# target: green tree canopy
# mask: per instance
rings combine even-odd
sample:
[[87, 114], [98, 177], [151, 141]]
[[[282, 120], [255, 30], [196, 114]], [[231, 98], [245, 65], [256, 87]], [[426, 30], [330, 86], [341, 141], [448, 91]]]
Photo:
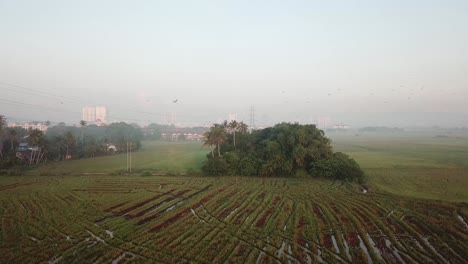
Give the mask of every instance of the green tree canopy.
[[[223, 172], [223, 175], [241, 175], [276, 176], [293, 176], [299, 172], [314, 176], [319, 176], [344, 180], [351, 180], [362, 178], [363, 173], [356, 162], [343, 153], [333, 153], [330, 139], [326, 137], [323, 131], [318, 129], [315, 125], [301, 125], [297, 123], [281, 123], [269, 128], [254, 131], [248, 135], [246, 127], [234, 130], [234, 125], [214, 125], [206, 135], [206, 145], [218, 145], [218, 156], [216, 161], [212, 161], [215, 155], [208, 155], [208, 161], [202, 169], [209, 175]], [[239, 131], [238, 138], [234, 141], [235, 131]], [[218, 141], [213, 139], [221, 137]]]

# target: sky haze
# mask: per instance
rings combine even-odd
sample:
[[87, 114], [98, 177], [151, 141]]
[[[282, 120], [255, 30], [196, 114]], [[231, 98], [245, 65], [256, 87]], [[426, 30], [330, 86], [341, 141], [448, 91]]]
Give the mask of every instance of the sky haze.
[[233, 113], [248, 124], [250, 107], [255, 106], [257, 125], [269, 125], [283, 121], [316, 122], [318, 118], [327, 117], [334, 123], [344, 123], [354, 126], [378, 125], [399, 126], [468, 126], [468, 1], [191, 1], [0, 1], [0, 112], [13, 120], [46, 120], [78, 123], [81, 117], [81, 107], [88, 105], [106, 105], [113, 119], [141, 123], [164, 123], [167, 112], [175, 112], [179, 123], [187, 125], [208, 125]]

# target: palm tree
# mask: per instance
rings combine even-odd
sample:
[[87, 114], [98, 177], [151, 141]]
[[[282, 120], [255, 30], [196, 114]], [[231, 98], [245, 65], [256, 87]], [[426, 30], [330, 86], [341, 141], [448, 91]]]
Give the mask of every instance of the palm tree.
[[30, 129], [29, 138], [29, 143], [33, 145], [34, 146], [39, 146], [44, 136], [44, 134], [41, 130], [35, 129], [31, 130]]
[[212, 155], [213, 159], [214, 158], [213, 145], [214, 144], [212, 139], [213, 139], [212, 135], [211, 130], [204, 133], [204, 144], [202, 145], [206, 146], [210, 146], [211, 151]]
[[[32, 149], [30, 161], [30, 165], [36, 160], [38, 164], [39, 159], [40, 160], [42, 149], [45, 145], [45, 140], [43, 132], [37, 129], [32, 129], [34, 130], [30, 130], [28, 138], [28, 140], [31, 145]], [[38, 153], [35, 152], [38, 151]]]
[[240, 123], [239, 121], [238, 127], [238, 131], [242, 134], [246, 134], [248, 131], [248, 127], [245, 123], [241, 121]]
[[220, 156], [220, 146], [226, 142], [226, 131], [224, 126], [222, 125], [213, 125], [215, 126], [211, 127], [211, 134], [213, 143], [217, 145], [218, 155], [219, 158]]
[[87, 124], [85, 120], [81, 120], [80, 122], [81, 130], [81, 145], [83, 145], [84, 136], [83, 131], [83, 129]]
[[236, 148], [236, 132], [239, 127], [239, 123], [235, 120], [232, 120], [228, 125], [228, 127], [233, 134], [233, 140], [234, 148]]

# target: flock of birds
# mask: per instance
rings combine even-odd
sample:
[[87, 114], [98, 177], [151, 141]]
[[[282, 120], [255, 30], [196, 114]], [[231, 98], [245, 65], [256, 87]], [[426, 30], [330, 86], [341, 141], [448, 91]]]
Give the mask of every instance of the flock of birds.
[[[409, 97], [408, 95], [407, 100], [410, 100], [414, 99], [410, 96], [415, 95], [414, 94], [415, 89], [414, 88], [410, 88], [409, 91], [410, 91], [410, 95]], [[338, 87], [336, 95], [342, 92], [344, 90]], [[178, 99], [171, 100], [172, 103], [177, 104], [179, 101], [179, 99]], [[419, 91], [424, 91], [424, 86], [419, 87]], [[406, 87], [402, 85], [399, 86], [400, 89], [404, 89]], [[283, 94], [287, 93], [283, 90], [281, 90], [281, 94], [285, 95]], [[328, 96], [332, 96], [335, 94], [329, 93], [327, 93]], [[312, 102], [308, 100], [304, 103], [309, 104]], [[376, 95], [372, 92], [368, 95], [372, 96]], [[387, 104], [389, 103], [389, 101], [385, 101], [382, 103]], [[390, 90], [393, 92], [394, 92], [398, 91], [395, 89]], [[147, 99], [146, 102], [150, 102], [152, 100]], [[285, 99], [284, 103], [288, 103], [287, 99], [286, 101]], [[63, 100], [62, 102], [61, 100], [60, 104], [64, 104]], [[443, 90], [442, 90], [440, 91], [445, 91]]]
[[[413, 96], [415, 91], [418, 91], [418, 89], [410, 88], [408, 90], [410, 93], [411, 94], [407, 96], [407, 100], [411, 100], [413, 99], [412, 95]], [[340, 94], [343, 90], [340, 88], [339, 87], [336, 91], [336, 94]], [[405, 86], [401, 85], [399, 86], [400, 90], [406, 89], [405, 88]], [[421, 86], [419, 89], [420, 92], [424, 91], [424, 86]], [[331, 97], [332, 96], [335, 94], [331, 93], [327, 93], [327, 96]], [[375, 96], [374, 92], [370, 92], [369, 96]], [[391, 102], [387, 101], [383, 101], [384, 104], [388, 104]], [[390, 91], [394, 92], [397, 92], [397, 89], [393, 89]], [[307, 101], [304, 103], [309, 104], [311, 103], [311, 101]], [[282, 89], [281, 94], [285, 94], [285, 91], [283, 90]], [[286, 101], [285, 99], [284, 103], [288, 103], [287, 99]], [[440, 90], [443, 91], [445, 90]]]

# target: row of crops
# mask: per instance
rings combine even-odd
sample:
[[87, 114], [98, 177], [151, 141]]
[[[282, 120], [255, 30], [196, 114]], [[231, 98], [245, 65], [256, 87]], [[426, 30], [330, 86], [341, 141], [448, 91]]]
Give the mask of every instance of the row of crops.
[[74, 177], [3, 178], [0, 187], [1, 207], [0, 262], [15, 263], [48, 261], [52, 263], [89, 262], [137, 263], [156, 260], [163, 263], [186, 262], [213, 263], [269, 263], [273, 262], [294, 263], [464, 263], [468, 256], [468, 227], [462, 205], [423, 200], [414, 200], [372, 192], [363, 193], [358, 186], [313, 179], [288, 179], [174, 177], [78, 176]]

